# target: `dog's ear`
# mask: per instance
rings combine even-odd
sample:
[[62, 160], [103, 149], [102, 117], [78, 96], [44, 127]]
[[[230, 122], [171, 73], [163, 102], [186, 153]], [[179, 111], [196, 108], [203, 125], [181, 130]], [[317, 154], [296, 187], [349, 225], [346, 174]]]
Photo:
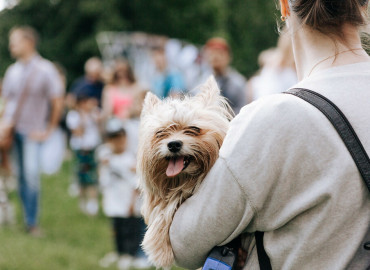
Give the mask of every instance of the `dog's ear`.
[[220, 92], [221, 92], [214, 77], [215, 76], [210, 76], [205, 83], [199, 86], [199, 90], [200, 90], [197, 96], [200, 99], [207, 105], [211, 105], [218, 104], [219, 102], [220, 96]]
[[142, 113], [144, 113], [152, 110], [160, 101], [160, 99], [154, 94], [150, 92], [148, 92], [145, 97], [143, 105]]

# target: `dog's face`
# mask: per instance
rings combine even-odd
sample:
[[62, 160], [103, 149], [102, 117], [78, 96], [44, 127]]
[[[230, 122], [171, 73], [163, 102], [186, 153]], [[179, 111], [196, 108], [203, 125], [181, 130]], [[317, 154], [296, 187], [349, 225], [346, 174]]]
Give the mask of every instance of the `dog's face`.
[[145, 98], [141, 121], [139, 148], [139, 173], [143, 174], [147, 181], [151, 181], [150, 185], [162, 190], [164, 186], [170, 188], [175, 188], [180, 179], [196, 179], [207, 173], [217, 159], [219, 150], [226, 134], [231, 116], [229, 108], [224, 98], [220, 96], [220, 92], [214, 79], [210, 78], [205, 84], [200, 87], [200, 93], [193, 97], [185, 97], [181, 99], [172, 99], [160, 100], [149, 92]]

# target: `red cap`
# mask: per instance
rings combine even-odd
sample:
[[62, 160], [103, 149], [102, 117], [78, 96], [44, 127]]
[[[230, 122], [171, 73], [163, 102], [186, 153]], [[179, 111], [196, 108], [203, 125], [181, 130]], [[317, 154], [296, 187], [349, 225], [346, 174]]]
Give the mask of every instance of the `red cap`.
[[228, 52], [230, 51], [229, 45], [228, 44], [226, 40], [222, 38], [218, 37], [215, 37], [210, 39], [206, 42], [205, 47], [207, 49], [219, 49], [224, 50]]

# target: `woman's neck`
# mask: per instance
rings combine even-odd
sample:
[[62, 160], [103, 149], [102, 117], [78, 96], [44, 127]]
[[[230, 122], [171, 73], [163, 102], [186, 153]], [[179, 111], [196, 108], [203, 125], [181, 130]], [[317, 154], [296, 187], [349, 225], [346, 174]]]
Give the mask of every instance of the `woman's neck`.
[[125, 78], [123, 78], [118, 81], [118, 85], [123, 88], [127, 88], [131, 87], [134, 83], [133, 83], [127, 79]]
[[330, 37], [319, 32], [304, 26], [297, 30], [292, 34], [293, 48], [299, 81], [308, 77], [312, 74], [331, 67], [370, 61], [370, 58], [362, 48], [359, 34], [357, 28], [349, 25], [343, 27], [344, 37], [346, 41], [345, 43], [338, 38]]

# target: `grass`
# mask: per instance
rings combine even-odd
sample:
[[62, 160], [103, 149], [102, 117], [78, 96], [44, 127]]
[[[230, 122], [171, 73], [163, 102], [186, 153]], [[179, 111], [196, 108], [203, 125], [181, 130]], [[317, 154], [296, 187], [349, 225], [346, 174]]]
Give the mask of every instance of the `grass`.
[[[0, 270], [83, 270], [102, 269], [98, 264], [98, 260], [113, 249], [109, 220], [101, 213], [96, 217], [92, 218], [84, 215], [78, 210], [78, 199], [70, 197], [67, 192], [70, 182], [71, 162], [65, 162], [59, 173], [54, 176], [42, 176], [41, 213], [41, 218], [40, 225], [46, 237], [38, 239], [25, 234], [18, 196], [16, 192], [10, 193], [10, 199], [16, 207], [16, 225], [0, 227]], [[116, 269], [114, 267], [103, 269]]]

